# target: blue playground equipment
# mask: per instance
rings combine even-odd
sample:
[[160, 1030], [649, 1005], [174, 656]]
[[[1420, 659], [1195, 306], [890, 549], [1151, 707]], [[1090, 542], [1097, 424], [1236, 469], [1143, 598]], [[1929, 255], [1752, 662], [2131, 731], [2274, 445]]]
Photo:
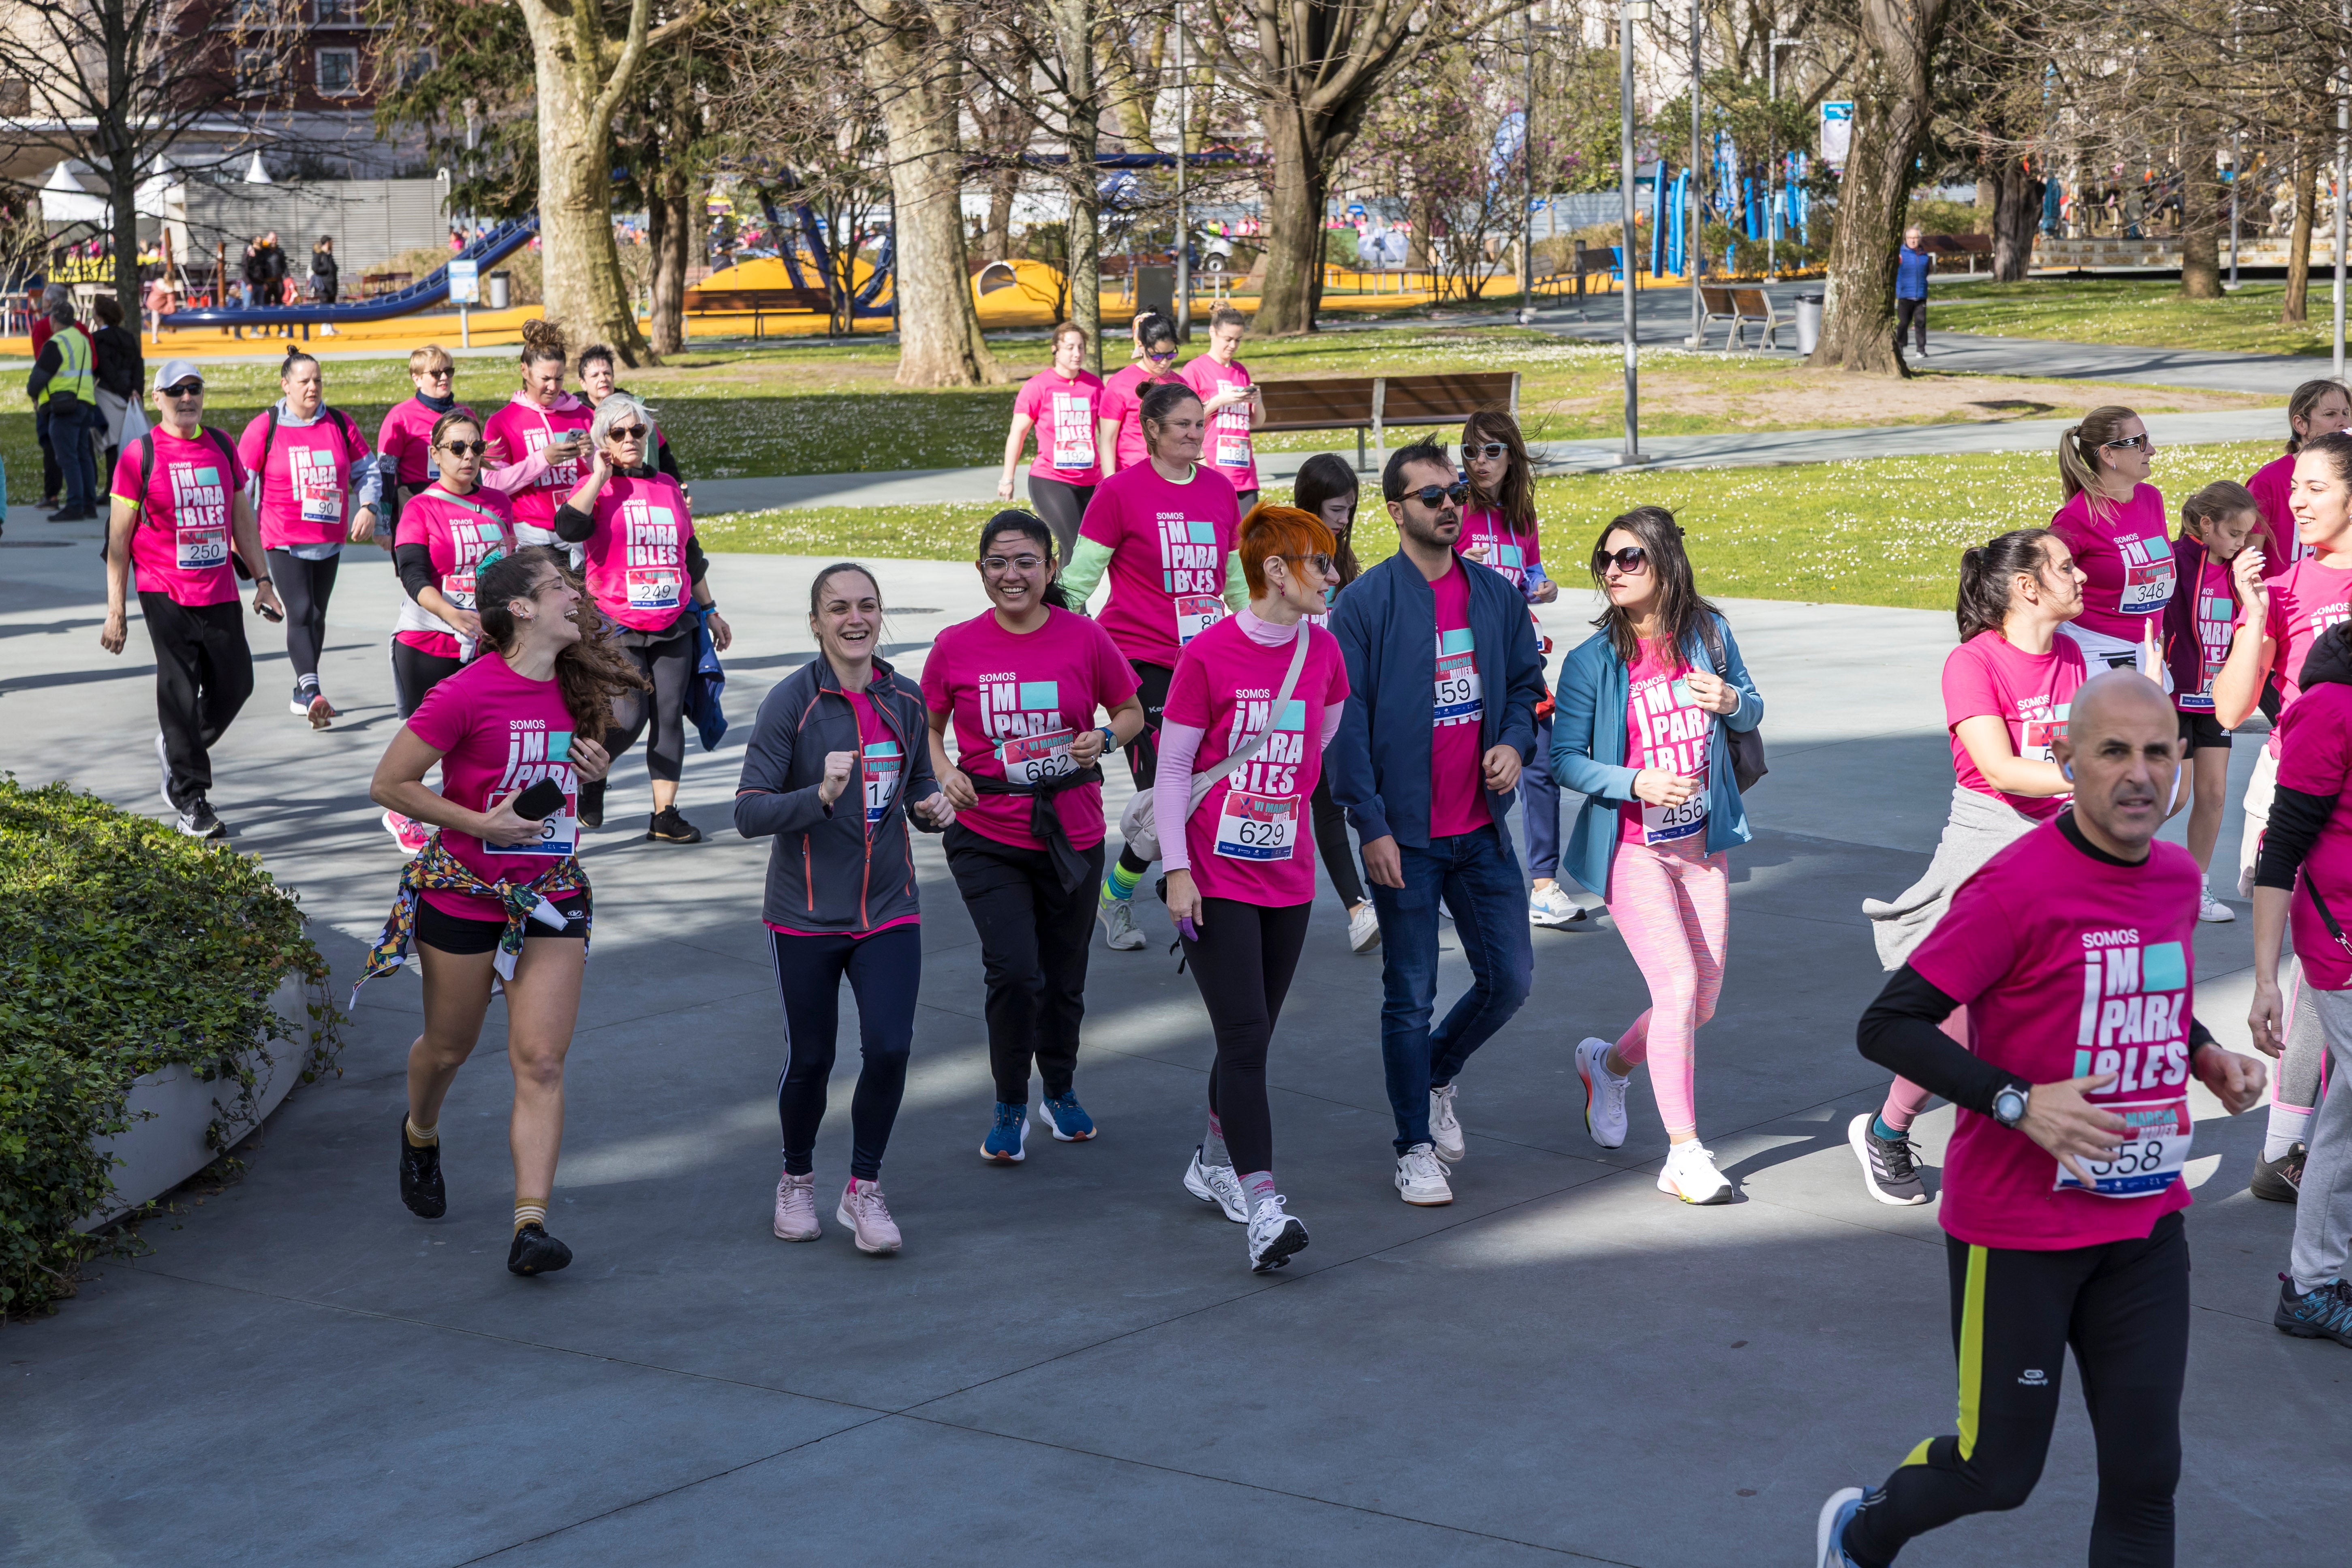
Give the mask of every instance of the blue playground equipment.
[[[177, 310], [163, 318], [164, 327], [260, 327], [343, 323], [379, 321], [444, 304], [449, 292], [446, 264], [393, 294], [361, 301], [248, 308], [217, 307]], [[539, 218], [535, 213], [505, 222], [470, 243], [452, 259], [471, 259], [486, 268], [522, 247], [539, 230]]]
[[[787, 222], [763, 186], [760, 193], [764, 215], [778, 243], [776, 255], [782, 262], [794, 288], [828, 291], [826, 280], [833, 276], [832, 260], [821, 223], [806, 203], [793, 203], [793, 213], [818, 274], [818, 281], [810, 283], [799, 265], [799, 247], [780, 243], [796, 224]], [[895, 307], [875, 303], [883, 287], [891, 280], [895, 253], [895, 229], [885, 234], [882, 252], [868, 279], [850, 301], [853, 317], [886, 317], [892, 314]]]

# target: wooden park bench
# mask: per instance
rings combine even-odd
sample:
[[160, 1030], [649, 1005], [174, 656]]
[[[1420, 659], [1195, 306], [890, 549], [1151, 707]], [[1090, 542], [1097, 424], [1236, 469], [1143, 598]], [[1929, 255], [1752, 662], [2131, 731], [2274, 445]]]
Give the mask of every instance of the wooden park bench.
[[686, 310], [700, 312], [749, 313], [754, 317], [754, 339], [763, 336], [763, 320], [765, 313], [804, 312], [830, 316], [831, 300], [826, 289], [812, 288], [778, 288], [738, 289], [687, 289], [683, 302]]
[[1353, 429], [1359, 434], [1358, 470], [1366, 469], [1365, 437], [1369, 432], [1378, 461], [1385, 458], [1385, 431], [1390, 426], [1457, 424], [1474, 412], [1496, 410], [1517, 415], [1519, 376], [1516, 371], [1391, 376], [1313, 378], [1257, 383], [1265, 405], [1266, 417], [1259, 431]]
[[1719, 321], [1729, 324], [1724, 349], [1745, 348], [1744, 333], [1747, 326], [1753, 323], [1760, 329], [1760, 346], [1777, 348], [1777, 328], [1785, 319], [1773, 309], [1768, 293], [1761, 287], [1700, 285], [1703, 310], [1700, 329], [1702, 347], [1706, 327]]
[[1921, 247], [1934, 258], [1933, 269], [1939, 271], [1964, 270], [1972, 275], [1977, 271], [1979, 258], [1984, 258], [1989, 271], [1995, 246], [1991, 236], [1974, 233], [1923, 235]]

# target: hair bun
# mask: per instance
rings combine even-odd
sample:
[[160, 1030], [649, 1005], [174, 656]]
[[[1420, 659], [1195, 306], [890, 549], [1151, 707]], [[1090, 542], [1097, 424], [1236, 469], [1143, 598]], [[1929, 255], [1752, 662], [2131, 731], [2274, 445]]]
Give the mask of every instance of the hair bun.
[[566, 354], [564, 338], [560, 327], [543, 317], [525, 320], [521, 327], [521, 335], [524, 347], [531, 351], [561, 356]]

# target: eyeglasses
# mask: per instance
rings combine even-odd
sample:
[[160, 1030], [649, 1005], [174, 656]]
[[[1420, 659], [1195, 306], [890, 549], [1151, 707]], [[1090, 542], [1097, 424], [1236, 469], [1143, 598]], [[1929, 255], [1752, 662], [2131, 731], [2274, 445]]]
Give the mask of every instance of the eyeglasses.
[[1002, 555], [992, 555], [982, 558], [979, 563], [983, 570], [992, 574], [1001, 574], [1008, 571], [1017, 571], [1024, 574], [1036, 571], [1046, 563], [1045, 558], [1032, 553], [1024, 553], [1009, 558]]
[[204, 384], [200, 381], [188, 381], [163, 389], [163, 395], [175, 398], [199, 396], [204, 392]]
[[1463, 455], [1465, 460], [1475, 456], [1489, 459], [1496, 459], [1506, 457], [1509, 450], [1507, 444], [1497, 441], [1490, 441], [1481, 444], [1465, 444], [1463, 448]]
[[1449, 486], [1425, 486], [1404, 492], [1404, 499], [1417, 499], [1424, 508], [1435, 509], [1442, 500], [1451, 500], [1458, 504], [1468, 499], [1470, 491], [1467, 481], [1457, 479]]
[[1646, 551], [1643, 546], [1623, 547], [1613, 552], [1597, 548], [1592, 557], [1591, 569], [1596, 575], [1601, 575], [1612, 565], [1619, 574], [1626, 575], [1637, 574], [1646, 570], [1648, 565]]
[[2120, 448], [2128, 449], [2148, 447], [2151, 439], [2147, 433], [2143, 433], [2102, 443], [2101, 449]]
[[486, 439], [469, 444], [462, 441], [443, 444], [442, 449], [462, 458], [470, 456], [487, 457], [490, 445]]
[[640, 425], [625, 426], [613, 426], [607, 433], [607, 439], [613, 441], [644, 441], [650, 433], [647, 426]]

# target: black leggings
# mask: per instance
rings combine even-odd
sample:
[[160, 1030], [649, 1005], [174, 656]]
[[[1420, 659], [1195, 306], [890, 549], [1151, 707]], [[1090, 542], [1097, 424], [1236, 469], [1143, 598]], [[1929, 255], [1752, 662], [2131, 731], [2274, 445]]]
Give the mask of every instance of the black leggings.
[[1218, 1120], [1236, 1172], [1244, 1175], [1272, 1170], [1272, 1131], [1265, 1079], [1269, 1042], [1303, 947], [1312, 903], [1270, 908], [1219, 898], [1203, 898], [1198, 940], [1183, 942], [1191, 970], [1212, 1020], [1216, 1054], [1208, 1087], [1210, 1108]]
[[[1137, 697], [1143, 709], [1144, 726], [1124, 749], [1137, 790], [1152, 787], [1157, 759], [1156, 742], [1173, 672], [1171, 667], [1134, 660], [1129, 661], [1139, 683]], [[1151, 863], [1139, 858], [1132, 848], [1122, 846], [1118, 863], [1139, 877]]]
[[1328, 773], [1320, 775], [1310, 801], [1315, 838], [1318, 850], [1334, 890], [1344, 906], [1351, 910], [1365, 898], [1347, 826], [1344, 809], [1338, 806], [1330, 793]]
[[826, 1108], [828, 1080], [835, 1059], [839, 986], [845, 973], [849, 980], [859, 1014], [862, 1065], [851, 1105], [853, 1137], [851, 1176], [868, 1182], [878, 1180], [880, 1165], [903, 1094], [921, 970], [921, 927], [910, 922], [857, 939], [845, 935], [768, 933], [785, 1018], [788, 1057], [777, 1089], [785, 1171], [798, 1176], [812, 1173], [814, 1144]]
[[1904, 336], [1915, 329], [1918, 352], [1924, 355], [1927, 352], [1927, 299], [1900, 299], [1896, 300], [1897, 314], [1895, 332], [1895, 345], [1899, 354]]
[[2159, 1218], [2148, 1237], [2051, 1252], [1974, 1247], [1948, 1237], [1955, 1346], [1962, 1373], [1959, 1434], [1927, 1440], [1864, 1503], [1846, 1530], [1845, 1549], [1863, 1568], [1883, 1568], [1909, 1540], [1971, 1512], [2013, 1510], [2026, 1501], [2039, 1478], [2058, 1412], [2064, 1352], [2072, 1346], [2096, 1441], [2099, 1484], [2088, 1558], [2091, 1568], [2169, 1568], [2174, 1562], [2174, 1496], [2181, 1464], [2179, 1417], [2189, 1326], [2189, 1258], [2181, 1213]]
[[618, 645], [654, 686], [650, 693], [632, 689], [613, 699], [614, 722], [604, 731], [604, 744], [613, 761], [620, 761], [651, 723], [646, 753], [647, 773], [652, 779], [675, 783], [681, 778], [685, 750], [683, 708], [688, 681], [692, 676], [697, 648], [697, 624], [694, 616], [685, 613], [667, 637], [641, 647], [629, 642]]
[[430, 654], [394, 637], [390, 653], [398, 713], [404, 720], [415, 713], [431, 689], [463, 667], [458, 659]]
[[340, 555], [314, 561], [299, 559], [285, 549], [270, 549], [266, 553], [272, 580], [286, 612], [285, 632], [289, 659], [299, 684], [316, 685], [320, 654], [322, 650], [329, 602], [337, 575]]
[[1083, 514], [1095, 491], [1095, 486], [1082, 486], [1030, 473], [1028, 477], [1028, 494], [1034, 512], [1048, 525], [1059, 560], [1066, 565], [1072, 558]]
[[949, 826], [942, 839], [948, 863], [979, 934], [983, 962], [990, 1059], [997, 1102], [1025, 1105], [1033, 1065], [1048, 1100], [1071, 1091], [1077, 1055], [1097, 886], [1101, 881], [1104, 850], [1100, 843], [1082, 852], [1090, 874], [1066, 892], [1048, 851], [1005, 845], [959, 823]]

